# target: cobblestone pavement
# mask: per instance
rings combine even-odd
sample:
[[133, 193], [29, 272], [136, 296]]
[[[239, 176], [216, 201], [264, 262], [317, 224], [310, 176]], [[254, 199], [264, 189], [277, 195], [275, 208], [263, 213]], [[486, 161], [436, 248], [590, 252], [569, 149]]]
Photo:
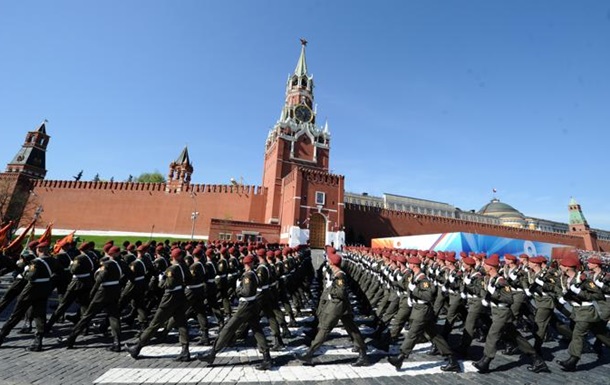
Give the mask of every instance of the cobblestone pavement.
[[[146, 384], [150, 383], [165, 384], [228, 384], [232, 383], [255, 384], [275, 384], [284, 383], [312, 385], [349, 384], [404, 384], [407, 380], [410, 385], [477, 384], [610, 384], [610, 359], [599, 361], [594, 353], [584, 353], [577, 372], [564, 374], [554, 360], [566, 358], [566, 343], [550, 342], [545, 344], [546, 358], [552, 373], [534, 374], [527, 371], [528, 357], [498, 355], [492, 363], [493, 372], [487, 374], [478, 374], [469, 360], [461, 362], [463, 373], [442, 373], [440, 367], [444, 361], [439, 357], [426, 355], [430, 344], [420, 344], [398, 372], [386, 360], [387, 352], [378, 351], [369, 345], [373, 366], [356, 369], [350, 365], [357, 357], [346, 334], [340, 327], [335, 329], [327, 342], [315, 358], [313, 367], [302, 366], [292, 355], [305, 349], [302, 327], [291, 329], [295, 338], [287, 340], [288, 345], [285, 350], [271, 353], [275, 364], [271, 370], [263, 372], [254, 370], [254, 365], [263, 359], [257, 351], [253, 338], [221, 353], [212, 368], [205, 367], [197, 360], [181, 364], [172, 360], [180, 351], [176, 333], [171, 334], [166, 342], [145, 347], [140, 360], [134, 360], [125, 352], [115, 353], [104, 350], [111, 342], [111, 338], [93, 334], [79, 337], [75, 350], [65, 350], [54, 337], [44, 340], [44, 352], [32, 353], [24, 349], [32, 341], [32, 334], [18, 334], [19, 325], [9, 336], [0, 349], [0, 384]], [[57, 335], [67, 335], [71, 323], [57, 324]], [[473, 357], [482, 356], [482, 345], [476, 341], [472, 347]], [[356, 318], [364, 334], [371, 332], [364, 318]], [[0, 278], [0, 296], [6, 290], [10, 277]], [[191, 356], [210, 348], [191, 345]], [[125, 330], [125, 341], [133, 341], [135, 330]], [[12, 308], [0, 314], [0, 325], [5, 322]], [[610, 357], [610, 350], [605, 349], [606, 356]], [[307, 322], [307, 318], [300, 318], [301, 323]], [[214, 327], [212, 337], [218, 331]], [[460, 337], [455, 333], [451, 339]]]

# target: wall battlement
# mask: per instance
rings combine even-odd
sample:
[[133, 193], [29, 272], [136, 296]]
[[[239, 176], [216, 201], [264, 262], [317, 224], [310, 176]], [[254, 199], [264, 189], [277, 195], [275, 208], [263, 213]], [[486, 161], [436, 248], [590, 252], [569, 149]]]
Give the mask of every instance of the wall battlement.
[[[166, 183], [143, 183], [135, 182], [83, 181], [49, 180], [38, 180], [34, 182], [34, 187], [45, 189], [66, 189], [101, 190], [146, 191], [154, 191], [165, 192], [166, 187]], [[215, 193], [264, 195], [264, 190], [262, 186], [244, 185], [229, 185], [207, 184], [188, 185], [184, 190], [185, 192], [204, 193]]]
[[299, 171], [303, 174], [304, 178], [309, 181], [315, 183], [319, 183], [336, 186], [344, 179], [343, 175], [332, 174], [324, 171], [315, 170], [303, 167], [299, 167]]

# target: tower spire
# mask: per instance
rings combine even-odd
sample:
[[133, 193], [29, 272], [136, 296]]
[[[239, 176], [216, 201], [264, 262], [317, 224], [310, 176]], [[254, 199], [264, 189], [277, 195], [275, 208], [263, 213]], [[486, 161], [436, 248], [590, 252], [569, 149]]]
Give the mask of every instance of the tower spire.
[[302, 38], [300, 39], [302, 47], [300, 56], [297, 63], [295, 70], [295, 75], [300, 76], [306, 76], [307, 74], [307, 67], [305, 55], [305, 48], [308, 42], [304, 39]]

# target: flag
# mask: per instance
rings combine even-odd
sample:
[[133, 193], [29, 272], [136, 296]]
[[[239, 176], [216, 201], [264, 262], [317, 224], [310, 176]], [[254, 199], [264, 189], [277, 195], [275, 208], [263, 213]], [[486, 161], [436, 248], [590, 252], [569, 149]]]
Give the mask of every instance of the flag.
[[52, 223], [51, 223], [47, 225], [47, 227], [44, 232], [40, 237], [38, 240], [38, 243], [46, 242], [50, 243], [51, 241]]
[[494, 188], [492, 189], [493, 193], [496, 193], [498, 191], [496, 190], [498, 189]]
[[30, 253], [31, 252], [35, 253], [35, 250], [30, 250], [29, 247], [31, 240], [35, 235], [35, 226], [33, 226], [25, 242], [26, 247], [21, 251], [21, 256], [26, 255]]
[[16, 259], [21, 251], [22, 247], [22, 243], [30, 229], [32, 229], [36, 221], [35, 218], [23, 232], [8, 245], [4, 250], [4, 254], [12, 257]]
[[60, 251], [62, 246], [73, 242], [76, 229], [75, 231], [74, 231], [55, 243], [53, 250], [54, 253], [56, 254]]
[[9, 243], [10, 237], [10, 231], [12, 227], [13, 223], [13, 221], [9, 221], [7, 225], [0, 229], [0, 248], [4, 247], [5, 246]]

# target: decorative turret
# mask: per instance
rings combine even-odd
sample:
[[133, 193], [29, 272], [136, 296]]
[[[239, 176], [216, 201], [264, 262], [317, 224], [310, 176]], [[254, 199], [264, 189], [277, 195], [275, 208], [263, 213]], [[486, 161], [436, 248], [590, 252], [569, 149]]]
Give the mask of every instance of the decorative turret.
[[24, 143], [19, 151], [7, 166], [6, 172], [22, 174], [32, 179], [44, 179], [47, 172], [46, 168], [46, 150], [50, 137], [46, 132], [46, 126], [47, 120], [45, 119], [36, 130], [28, 132]]
[[587, 221], [585, 218], [580, 205], [576, 201], [572, 196], [569, 203], [569, 233], [575, 235], [581, 236], [583, 239], [583, 249], [596, 251], [598, 250], [597, 237], [597, 233], [591, 230]]
[[190, 185], [191, 176], [193, 169], [188, 153], [188, 149], [186, 145], [179, 156], [174, 162], [170, 163], [169, 170], [168, 179], [166, 187], [166, 192], [180, 192]]
[[585, 218], [580, 205], [576, 201], [572, 196], [569, 203], [569, 221], [570, 231], [586, 231], [590, 230], [587, 220]]

